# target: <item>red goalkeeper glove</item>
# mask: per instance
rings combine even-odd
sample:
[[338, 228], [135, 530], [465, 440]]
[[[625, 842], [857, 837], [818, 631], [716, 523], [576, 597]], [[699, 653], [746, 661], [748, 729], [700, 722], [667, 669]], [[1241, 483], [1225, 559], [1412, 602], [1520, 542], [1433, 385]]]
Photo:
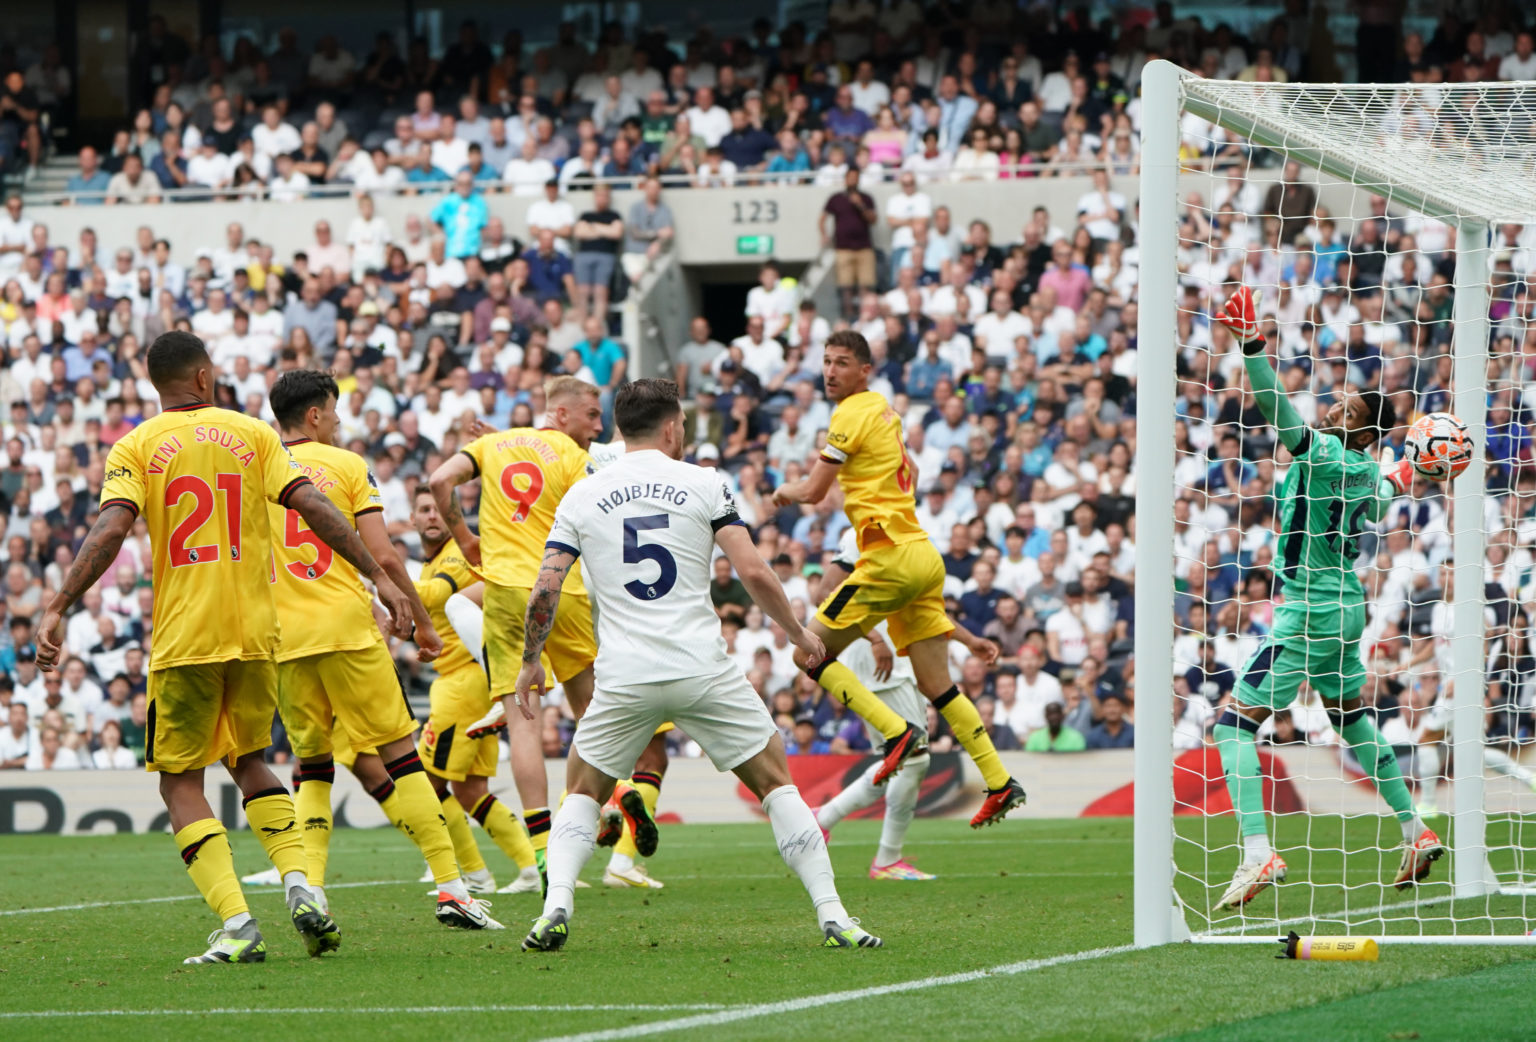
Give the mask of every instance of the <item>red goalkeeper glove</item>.
[[1255, 355], [1263, 352], [1265, 340], [1260, 330], [1257, 312], [1259, 296], [1246, 286], [1240, 286], [1231, 296], [1216, 316], [1217, 320], [1229, 329], [1238, 340], [1245, 355]]
[[1406, 458], [1400, 461], [1393, 462], [1394, 453], [1389, 447], [1383, 450], [1383, 459], [1381, 473], [1382, 478], [1390, 482], [1398, 495], [1405, 495], [1409, 494], [1416, 473], [1411, 464]]

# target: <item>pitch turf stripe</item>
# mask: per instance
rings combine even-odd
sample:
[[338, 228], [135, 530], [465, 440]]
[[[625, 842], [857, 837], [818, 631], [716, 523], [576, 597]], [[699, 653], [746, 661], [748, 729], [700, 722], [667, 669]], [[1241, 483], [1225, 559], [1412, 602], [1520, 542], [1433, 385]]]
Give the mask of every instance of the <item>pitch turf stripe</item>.
[[1128, 953], [1136, 950], [1132, 944], [1094, 949], [1001, 965], [986, 969], [906, 981], [887, 985], [808, 996], [776, 1002], [728, 1008], [717, 1012], [564, 1036], [546, 1038], [541, 1042], [607, 1042], [720, 1025], [886, 996], [1021, 974]]
[[[200, 893], [170, 896], [90, 902], [71, 905], [14, 909], [0, 909], [0, 916], [9, 916], [90, 910], [101, 908], [204, 900]], [[327, 886], [325, 890], [401, 885], [409, 885], [415, 881], [371, 881], [344, 883]], [[284, 892], [280, 888], [251, 888], [244, 891], [249, 895], [257, 895]]]
[[78, 1011], [53, 1010], [0, 1012], [0, 1020], [65, 1018], [236, 1015], [327, 1015], [449, 1014], [521, 1012], [565, 1013], [570, 1012], [656, 1012], [730, 1010], [724, 1004], [600, 1004], [429, 1006], [350, 1008], [316, 1007], [180, 1009], [152, 1010], [117, 1009]]

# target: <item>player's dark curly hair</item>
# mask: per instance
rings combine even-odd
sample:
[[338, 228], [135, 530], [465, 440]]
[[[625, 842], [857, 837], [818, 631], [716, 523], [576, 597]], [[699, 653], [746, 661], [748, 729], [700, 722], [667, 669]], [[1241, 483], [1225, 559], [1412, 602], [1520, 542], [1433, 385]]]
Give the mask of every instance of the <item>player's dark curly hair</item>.
[[295, 369], [284, 373], [274, 384], [269, 394], [269, 402], [280, 425], [287, 429], [294, 429], [302, 424], [309, 409], [313, 407], [324, 408], [328, 397], [340, 397], [336, 380], [327, 372], [311, 369]]
[[1371, 425], [1376, 431], [1376, 440], [1383, 438], [1399, 424], [1395, 408], [1388, 397], [1376, 391], [1363, 391], [1359, 396], [1366, 406]]
[[182, 331], [169, 331], [154, 339], [147, 353], [147, 363], [150, 380], [158, 390], [191, 376], [200, 365], [211, 362], [203, 341], [193, 333]]

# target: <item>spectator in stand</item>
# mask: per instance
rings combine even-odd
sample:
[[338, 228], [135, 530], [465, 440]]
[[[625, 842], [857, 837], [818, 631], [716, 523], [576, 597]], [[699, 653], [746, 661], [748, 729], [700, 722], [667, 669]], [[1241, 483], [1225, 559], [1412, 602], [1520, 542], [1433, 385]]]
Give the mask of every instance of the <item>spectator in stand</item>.
[[1086, 736], [1087, 749], [1128, 749], [1134, 746], [1134, 727], [1126, 718], [1127, 706], [1125, 701], [1120, 695], [1109, 695], [1100, 700], [1103, 716], [1102, 722], [1094, 726]]
[[737, 109], [730, 113], [731, 131], [722, 138], [719, 144], [722, 155], [736, 166], [738, 171], [761, 171], [767, 168], [767, 154], [775, 148], [775, 140], [772, 134], [749, 123], [745, 110]]
[[715, 148], [732, 128], [731, 115], [716, 103], [714, 91], [709, 87], [703, 87], [694, 94], [694, 103], [685, 113], [692, 131], [703, 139], [706, 148]]
[[446, 239], [446, 249], [448, 256], [461, 259], [478, 255], [481, 247], [481, 234], [489, 219], [489, 212], [483, 195], [476, 187], [473, 174], [465, 168], [455, 175], [453, 191], [443, 197], [432, 209], [430, 219], [441, 228]]
[[1065, 723], [1065, 712], [1062, 702], [1058, 700], [1046, 705], [1044, 713], [1045, 725], [1030, 733], [1024, 745], [1024, 750], [1028, 752], [1048, 752], [1063, 753], [1084, 751], [1088, 748], [1085, 736]]
[[575, 299], [576, 287], [571, 259], [556, 248], [554, 233], [548, 228], [539, 228], [535, 234], [535, 245], [526, 250], [522, 258], [528, 266], [528, 283], [540, 303], [550, 300], [563, 301]]
[[99, 166], [99, 156], [95, 149], [88, 145], [81, 148], [77, 158], [78, 170], [67, 179], [66, 186], [68, 202], [86, 205], [102, 205], [110, 180], [110, 175]]
[[637, 283], [663, 252], [671, 247], [675, 233], [675, 221], [672, 211], [661, 198], [662, 189], [659, 179], [649, 175], [641, 182], [641, 198], [632, 203], [624, 227], [625, 231], [624, 250], [621, 260], [626, 278], [632, 283]]
[[130, 152], [124, 159], [122, 169], [111, 177], [106, 187], [106, 204], [125, 203], [129, 204], [156, 203], [161, 202], [161, 187], [157, 178], [152, 177], [145, 171], [143, 161], [137, 153]]
[[41, 104], [35, 91], [26, 85], [23, 71], [13, 67], [5, 73], [0, 83], [0, 165], [9, 166], [18, 155], [26, 154], [28, 176], [34, 176], [42, 159], [43, 146], [40, 128]]
[[818, 221], [823, 248], [831, 244], [835, 258], [835, 274], [843, 318], [851, 320], [855, 313], [855, 301], [860, 293], [876, 287], [876, 261], [871, 232], [878, 219], [873, 199], [859, 188], [859, 171], [853, 167], [847, 171], [843, 190], [830, 197], [824, 206]]
[[599, 184], [593, 192], [591, 209], [581, 214], [573, 228], [575, 292], [573, 300], [577, 313], [584, 318], [590, 314], [606, 320], [611, 286], [619, 250], [625, 231], [624, 219], [612, 208], [612, 190], [607, 184]]

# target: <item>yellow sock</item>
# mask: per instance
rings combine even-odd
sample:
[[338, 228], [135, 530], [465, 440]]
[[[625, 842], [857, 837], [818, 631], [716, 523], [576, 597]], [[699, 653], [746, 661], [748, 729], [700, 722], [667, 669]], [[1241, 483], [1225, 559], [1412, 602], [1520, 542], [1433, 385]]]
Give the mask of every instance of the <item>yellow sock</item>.
[[279, 788], [264, 791], [244, 800], [244, 810], [250, 827], [261, 843], [269, 859], [282, 875], [296, 871], [307, 876], [307, 857], [301, 834], [297, 826], [293, 799], [286, 790]]
[[470, 828], [464, 811], [457, 798], [445, 789], [441, 798], [441, 809], [453, 847], [455, 858], [461, 871], [466, 874], [484, 870], [486, 865]]
[[191, 823], [176, 833], [174, 839], [192, 880], [212, 911], [223, 921], [249, 911], [234, 868], [232, 853], [224, 827], [217, 819], [207, 818]]
[[948, 723], [955, 736], [973, 760], [989, 789], [998, 789], [1006, 785], [1010, 777], [1008, 770], [1004, 767], [973, 703], [954, 686], [932, 703]]
[[508, 807], [493, 795], [487, 793], [474, 806], [471, 813], [499, 848], [522, 869], [536, 865], [537, 861], [535, 850], [529, 837]]
[[308, 880], [314, 886], [325, 886], [328, 863], [329, 845], [333, 823], [331, 796], [334, 778], [334, 762], [328, 760], [320, 763], [302, 764], [295, 770], [294, 777], [296, 789], [295, 802], [296, 815], [300, 823], [301, 837], [308, 868]]
[[524, 809], [522, 816], [531, 846], [536, 853], [545, 850], [547, 846], [551, 821], [550, 809], [546, 807]]
[[[634, 776], [623, 782], [639, 792], [648, 811], [654, 819], [659, 797], [661, 776], [650, 772], [636, 772]], [[615, 853], [635, 859], [639, 856], [633, 837], [633, 833], [626, 820], [621, 838], [614, 846]]]
[[440, 803], [415, 750], [385, 766], [394, 783], [394, 792], [386, 802], [386, 811], [418, 847], [425, 858], [437, 884], [453, 882], [461, 875]]
[[895, 739], [907, 729], [908, 723], [858, 680], [853, 671], [839, 661], [831, 660], [810, 674], [820, 686], [881, 732], [886, 739]]

